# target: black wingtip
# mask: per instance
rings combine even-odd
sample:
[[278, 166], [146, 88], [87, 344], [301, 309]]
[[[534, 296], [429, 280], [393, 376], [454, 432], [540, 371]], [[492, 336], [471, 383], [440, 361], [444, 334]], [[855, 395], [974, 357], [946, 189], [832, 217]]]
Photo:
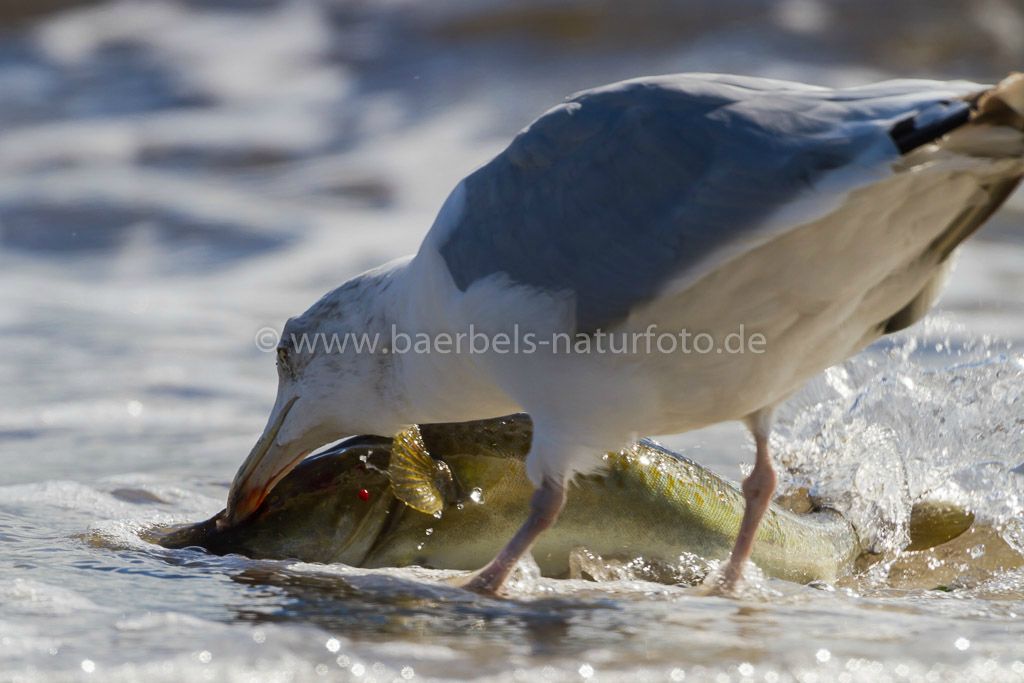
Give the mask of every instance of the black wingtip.
[[970, 102], [966, 101], [942, 103], [949, 107], [949, 111], [937, 119], [922, 125], [920, 120], [927, 111], [919, 113], [899, 121], [890, 130], [890, 136], [901, 154], [906, 154], [920, 147], [936, 140], [966, 123], [970, 120], [973, 108]]

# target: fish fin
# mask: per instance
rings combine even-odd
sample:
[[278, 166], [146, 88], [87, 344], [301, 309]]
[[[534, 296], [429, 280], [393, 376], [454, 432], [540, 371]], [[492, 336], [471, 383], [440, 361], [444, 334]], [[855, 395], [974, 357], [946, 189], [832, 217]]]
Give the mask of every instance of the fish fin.
[[910, 543], [904, 550], [911, 551], [923, 550], [937, 546], [959, 537], [971, 527], [974, 521], [974, 513], [954, 503], [934, 501], [921, 501], [914, 504], [910, 514], [909, 529]]
[[450, 470], [444, 462], [431, 457], [425, 446], [418, 426], [414, 425], [396, 435], [393, 442], [389, 467], [388, 471], [394, 495], [409, 507], [426, 514], [436, 515], [442, 511], [448, 495], [454, 488], [454, 481]]

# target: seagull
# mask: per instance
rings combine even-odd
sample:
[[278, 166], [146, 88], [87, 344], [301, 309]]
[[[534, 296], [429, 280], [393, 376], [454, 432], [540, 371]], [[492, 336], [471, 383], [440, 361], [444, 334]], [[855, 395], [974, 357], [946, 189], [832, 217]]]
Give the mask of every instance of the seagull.
[[224, 525], [236, 524], [253, 514], [274, 485], [313, 449], [351, 434], [393, 434], [415, 423], [463, 422], [526, 411], [535, 427], [526, 469], [535, 488], [526, 520], [491, 563], [463, 584], [479, 592], [497, 594], [516, 563], [559, 515], [574, 475], [600, 469], [603, 456], [640, 436], [679, 433], [734, 419], [746, 423], [757, 446], [753, 469], [741, 484], [746, 505], [733, 550], [720, 575], [724, 592], [736, 590], [776, 483], [768, 442], [776, 407], [814, 375], [922, 318], [939, 296], [957, 246], [977, 230], [1016, 188], [1024, 174], [1024, 74], [1012, 75], [994, 87], [961, 81], [901, 80], [837, 89], [737, 75], [681, 74], [635, 79], [580, 92], [533, 121], [500, 153], [453, 188], [417, 253], [352, 278], [286, 323], [277, 349], [278, 393], [266, 427], [232, 483]]

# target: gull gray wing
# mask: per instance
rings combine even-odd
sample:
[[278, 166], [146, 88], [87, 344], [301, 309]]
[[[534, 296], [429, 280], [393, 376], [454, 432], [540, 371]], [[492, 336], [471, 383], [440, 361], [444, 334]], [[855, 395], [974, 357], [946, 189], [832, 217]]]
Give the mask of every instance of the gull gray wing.
[[[784, 230], [805, 222], [789, 210], [796, 206], [833, 207], [849, 190], [880, 178], [904, 146], [912, 146], [958, 121], [967, 105], [962, 98], [983, 88], [977, 84], [922, 81], [897, 81], [864, 88], [835, 90], [764, 79], [699, 75], [639, 79], [581, 93], [545, 114], [519, 134], [501, 154], [463, 180], [464, 206], [454, 222], [435, 226], [433, 238], [457, 286], [463, 291], [482, 278], [501, 273], [516, 283], [574, 295], [577, 331], [592, 331], [622, 321], [634, 307], [652, 300], [670, 282], [695, 277]], [[894, 125], [904, 138], [893, 138]]]

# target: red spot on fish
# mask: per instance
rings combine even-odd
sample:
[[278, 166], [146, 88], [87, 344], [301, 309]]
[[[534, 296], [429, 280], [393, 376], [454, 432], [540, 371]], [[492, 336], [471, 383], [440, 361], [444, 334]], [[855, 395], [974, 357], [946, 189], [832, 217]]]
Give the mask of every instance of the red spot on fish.
[[360, 489], [358, 493], [358, 497], [363, 501], [368, 501], [370, 497], [370, 492], [366, 489]]

